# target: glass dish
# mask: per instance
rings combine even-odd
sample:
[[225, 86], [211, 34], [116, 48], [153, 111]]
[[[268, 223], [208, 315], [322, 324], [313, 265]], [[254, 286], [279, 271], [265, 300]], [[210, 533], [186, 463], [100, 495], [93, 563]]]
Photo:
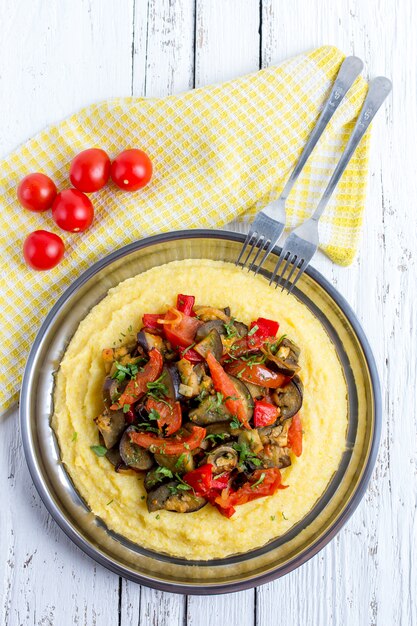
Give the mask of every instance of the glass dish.
[[[378, 374], [370, 347], [355, 315], [341, 295], [314, 268], [309, 268], [298, 283], [295, 294], [320, 320], [333, 342], [343, 367], [348, 389], [348, 425], [345, 451], [338, 469], [322, 496], [307, 516], [282, 536], [256, 550], [223, 559], [208, 561], [189, 561], [146, 550], [109, 531], [101, 521], [94, 516], [79, 496], [61, 462], [57, 443], [50, 425], [54, 376], [66, 347], [79, 324], [93, 306], [107, 294], [108, 290], [127, 278], [167, 262], [189, 258], [205, 258], [235, 262], [245, 235], [224, 231], [190, 230], [164, 234], [141, 240], [117, 250], [94, 265], [74, 282], [51, 310], [40, 329], [29, 355], [23, 379], [20, 403], [20, 415], [25, 456], [35, 485], [49, 512], [68, 536], [93, 559], [120, 575], [142, 584], [172, 592], [194, 594], [222, 593], [240, 590], [264, 583], [289, 572], [313, 556], [333, 538], [356, 508], [363, 495], [376, 458], [381, 428], [381, 404]], [[262, 273], [268, 278], [276, 262], [276, 254], [271, 254]]]

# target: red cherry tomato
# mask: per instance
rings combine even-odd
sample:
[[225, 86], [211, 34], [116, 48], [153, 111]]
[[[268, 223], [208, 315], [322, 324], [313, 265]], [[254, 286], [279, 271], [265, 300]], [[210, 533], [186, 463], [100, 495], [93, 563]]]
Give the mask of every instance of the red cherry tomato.
[[55, 184], [49, 177], [42, 173], [33, 173], [24, 177], [19, 184], [17, 190], [17, 196], [20, 203], [23, 207], [32, 211], [39, 212], [45, 211], [50, 208], [57, 194], [57, 190]]
[[110, 176], [111, 162], [109, 157], [103, 149], [93, 148], [82, 151], [72, 160], [70, 168], [70, 179], [73, 186], [83, 192], [94, 192], [105, 186]]
[[120, 188], [127, 191], [135, 191], [145, 186], [151, 179], [153, 170], [151, 161], [144, 151], [136, 149], [128, 149], [119, 154], [113, 162], [111, 168], [111, 177], [115, 184]]
[[67, 189], [58, 194], [52, 206], [52, 216], [56, 224], [64, 230], [72, 232], [78, 232], [86, 230], [92, 223], [94, 216], [94, 208], [89, 198], [83, 193], [75, 189]]
[[24, 259], [29, 266], [36, 270], [46, 270], [55, 267], [61, 260], [64, 254], [65, 248], [63, 241], [58, 235], [44, 230], [37, 230], [28, 235], [24, 242], [23, 249]]

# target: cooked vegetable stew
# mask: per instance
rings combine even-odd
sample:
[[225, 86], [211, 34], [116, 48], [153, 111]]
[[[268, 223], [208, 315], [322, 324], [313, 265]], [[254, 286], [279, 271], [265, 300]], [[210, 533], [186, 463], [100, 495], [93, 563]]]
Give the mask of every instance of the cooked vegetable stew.
[[298, 457], [302, 452], [302, 427], [299, 413], [303, 400], [303, 385], [299, 375], [300, 348], [287, 337], [278, 335], [279, 325], [275, 321], [259, 318], [248, 326], [234, 318], [230, 310], [195, 305], [195, 297], [179, 294], [176, 303], [163, 314], [144, 314], [143, 325], [134, 342], [115, 348], [103, 349], [103, 358], [107, 374], [103, 387], [104, 410], [95, 420], [100, 436], [100, 446], [92, 446], [93, 452], [107, 458], [116, 472], [143, 473], [149, 511], [165, 510], [183, 513], [197, 511], [209, 502], [227, 517], [233, 516], [236, 506], [258, 498], [271, 495], [283, 487], [280, 470], [291, 465], [290, 451]]

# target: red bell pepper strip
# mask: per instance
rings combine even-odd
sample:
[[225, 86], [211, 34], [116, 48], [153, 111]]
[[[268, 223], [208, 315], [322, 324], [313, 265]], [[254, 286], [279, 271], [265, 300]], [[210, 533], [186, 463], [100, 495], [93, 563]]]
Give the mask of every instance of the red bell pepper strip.
[[228, 518], [232, 517], [236, 510], [233, 506], [223, 506], [219, 504], [216, 502], [211, 502], [219, 511], [222, 515]]
[[151, 397], [149, 397], [146, 402], [145, 407], [148, 412], [152, 410], [156, 411], [160, 416], [157, 421], [158, 427], [161, 431], [165, 426], [165, 432], [168, 437], [178, 431], [182, 424], [182, 412], [180, 402], [175, 402], [166, 398], [162, 401], [158, 401]]
[[130, 433], [130, 438], [132, 442], [146, 449], [150, 449], [151, 452], [156, 453], [170, 455], [179, 455], [198, 448], [206, 435], [206, 429], [198, 426], [192, 426], [188, 435], [182, 437], [178, 434], [171, 438], [163, 438], [151, 433], [134, 432]]
[[207, 463], [187, 473], [183, 476], [183, 480], [191, 486], [197, 495], [203, 496], [213, 500], [218, 496], [221, 490], [225, 489], [228, 485], [230, 477], [230, 472], [225, 472], [219, 475], [213, 475], [213, 465], [208, 463]]
[[178, 294], [177, 299], [177, 304], [176, 308], [180, 311], [184, 313], [185, 315], [192, 316], [193, 312], [193, 308], [195, 301], [195, 297], [181, 294]]
[[183, 476], [183, 480], [190, 485], [197, 496], [205, 497], [210, 503], [218, 509], [220, 513], [229, 518], [235, 513], [234, 507], [230, 506], [223, 507], [216, 502], [216, 498], [218, 498], [222, 490], [228, 487], [230, 476], [230, 472], [226, 472], [218, 476], [212, 475], [213, 465], [209, 464], [205, 464]]
[[275, 423], [278, 417], [278, 408], [274, 405], [270, 403], [265, 400], [255, 400], [254, 407], [254, 413], [253, 418], [255, 427], [258, 428], [269, 426]]
[[226, 488], [227, 488], [230, 478], [230, 472], [224, 472], [224, 473], [217, 475], [213, 476], [211, 485], [213, 489], [218, 490], [222, 490]]
[[212, 475], [213, 465], [208, 463], [201, 466], [196, 469], [186, 473], [183, 477], [183, 480], [192, 487], [194, 491], [197, 496], [207, 496], [212, 487]]
[[157, 330], [162, 328], [161, 324], [158, 323], [158, 320], [164, 317], [164, 315], [158, 314], [144, 314], [142, 317], [142, 322], [144, 327], [150, 329]]
[[230, 347], [228, 351], [231, 356], [236, 358], [248, 353], [257, 352], [265, 343], [274, 341], [280, 325], [277, 322], [263, 318], [259, 318], [251, 323], [248, 335], [235, 341]]
[[188, 316], [175, 309], [169, 309], [167, 313], [165, 314], [163, 328], [166, 339], [170, 342], [173, 347], [179, 347], [186, 348], [193, 343], [196, 332], [202, 322], [195, 317]]
[[239, 360], [234, 360], [230, 363], [225, 364], [225, 371], [229, 374], [251, 383], [269, 388], [276, 388], [286, 385], [289, 379], [288, 377], [280, 373], [272, 371], [263, 364], [256, 364], [250, 365], [245, 361], [238, 359]]
[[301, 456], [302, 452], [302, 425], [299, 413], [293, 416], [291, 424], [288, 430], [288, 445], [292, 450], [297, 457]]
[[184, 350], [180, 350], [180, 357], [185, 359], [191, 362], [192, 363], [198, 363], [204, 361], [204, 358], [191, 348], [187, 348]]
[[225, 404], [228, 410], [233, 414], [237, 416], [238, 420], [242, 423], [245, 428], [250, 429], [245, 408], [241, 399], [233, 382], [210, 351], [207, 355], [206, 360], [209, 367], [215, 390], [223, 394]]
[[147, 391], [147, 382], [154, 382], [161, 374], [163, 366], [163, 356], [156, 348], [152, 348], [149, 352], [149, 360], [146, 364], [127, 385], [124, 392], [119, 398], [116, 404], [114, 404], [109, 408], [116, 410], [126, 405], [131, 405], [141, 398]]
[[279, 323], [275, 321], [260, 317], [257, 320], [251, 323], [250, 330], [257, 326], [257, 331], [253, 334], [256, 334], [265, 338], [271, 337], [275, 337], [279, 329]]
[[228, 350], [228, 354], [232, 357], [237, 358], [241, 356], [246, 355], [249, 353], [255, 353], [259, 351], [259, 348], [256, 341], [253, 341], [254, 345], [248, 345], [248, 341], [249, 337], [244, 337], [233, 342], [233, 343]]
[[231, 491], [227, 489], [223, 490], [220, 496], [218, 496], [214, 502], [224, 509], [244, 504], [252, 500], [267, 496], [273, 495], [279, 489], [284, 489], [288, 487], [281, 484], [281, 474], [278, 468], [269, 468], [256, 470], [245, 484], [236, 491]]
[[249, 347], [261, 347], [265, 342], [274, 340], [279, 328], [278, 322], [261, 317], [252, 322], [247, 337], [247, 342]]

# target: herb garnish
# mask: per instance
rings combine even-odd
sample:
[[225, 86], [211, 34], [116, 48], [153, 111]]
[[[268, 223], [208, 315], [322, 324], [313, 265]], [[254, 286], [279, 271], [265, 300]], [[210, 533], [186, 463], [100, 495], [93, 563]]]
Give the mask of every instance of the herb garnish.
[[178, 458], [175, 464], [175, 468], [178, 469], [180, 469], [181, 468], [184, 461], [186, 460], [187, 456], [185, 453], [182, 453]]
[[248, 334], [248, 336], [252, 336], [253, 335], [259, 330], [259, 326], [255, 324], [249, 331]]
[[148, 416], [149, 420], [154, 421], [156, 421], [160, 419], [161, 417], [160, 413], [155, 409], [153, 408], [148, 412]]
[[123, 413], [127, 413], [130, 409], [131, 404], [124, 404], [123, 407]]
[[170, 405], [167, 401], [162, 398], [167, 395], [168, 391], [166, 384], [162, 382], [165, 376], [164, 372], [158, 379], [152, 382], [147, 382], [147, 388], [148, 390], [147, 395], [153, 398], [154, 400], [162, 402], [170, 406]]
[[270, 352], [275, 355], [278, 350], [279, 347], [285, 337], [287, 337], [286, 333], [285, 335], [284, 333], [281, 337], [269, 345]]
[[107, 452], [107, 448], [101, 445], [93, 445], [95, 446], [90, 446], [90, 448], [97, 456], [101, 457], [105, 456]]
[[181, 357], [183, 358], [186, 353], [193, 348], [196, 344], [196, 342], [194, 342], [191, 344], [183, 350], [181, 352]]
[[138, 424], [138, 429], [141, 429], [146, 431], [155, 433], [159, 435], [160, 433], [159, 429], [155, 427], [152, 427], [149, 423], [145, 422], [142, 422]]
[[132, 363], [128, 363], [124, 365], [117, 361], [115, 363], [116, 371], [113, 373], [112, 378], [122, 382], [127, 379], [132, 379], [136, 376], [139, 371], [139, 367], [138, 362]]
[[241, 423], [238, 419], [236, 415], [233, 415], [232, 419], [229, 423], [230, 428], [233, 429], [237, 429], [241, 428]]
[[78, 433], [74, 431], [72, 438], [72, 442], [75, 442], [77, 440], [78, 434]]
[[193, 488], [190, 485], [184, 481], [178, 473], [177, 474], [176, 472], [175, 477], [179, 482], [181, 484], [177, 487], [184, 490], [189, 490]]
[[195, 399], [197, 402], [201, 402], [204, 399], [209, 395], [209, 393], [206, 389], [202, 389], [201, 391]]
[[228, 438], [228, 433], [214, 433], [212, 434], [206, 435], [205, 440], [212, 440], [213, 443], [224, 440], [227, 436]]
[[107, 506], [109, 506], [114, 500], [115, 499], [111, 499], [106, 505]]
[[264, 364], [266, 362], [267, 356], [265, 355], [259, 356], [261, 355], [253, 355], [247, 356], [243, 356], [242, 355], [241, 360], [245, 361], [247, 366], [251, 367], [251, 366]]
[[246, 463], [250, 463], [255, 466], [259, 466], [262, 464], [261, 461], [253, 451], [249, 448], [248, 444], [244, 443], [238, 444], [240, 443], [235, 443], [231, 445], [239, 454], [239, 465], [246, 467]]
[[182, 480], [182, 479], [178, 473], [177, 474], [176, 472], [175, 477], [177, 479], [178, 483], [174, 485], [169, 485], [168, 488], [171, 494], [172, 495], [176, 495], [182, 492], [192, 490], [192, 487]]
[[236, 328], [234, 324], [235, 320], [236, 319], [232, 317], [229, 322], [223, 324], [226, 334], [227, 338], [232, 338], [236, 336], [237, 332]]
[[288, 520], [288, 519], [285, 515], [283, 511], [281, 511], [281, 514], [284, 520]]
[[168, 468], [160, 466], [153, 472], [153, 477], [149, 482], [152, 487], [157, 484], [157, 483], [162, 482], [167, 478], [173, 478], [173, 473]]
[[212, 397], [212, 401], [211, 404], [210, 409], [216, 410], [219, 409], [223, 402], [224, 397], [222, 393], [220, 392], [216, 392], [216, 395]]
[[264, 480], [266, 475], [263, 471], [259, 479], [255, 483], [251, 485], [251, 489], [255, 489], [258, 485], [262, 484]]

